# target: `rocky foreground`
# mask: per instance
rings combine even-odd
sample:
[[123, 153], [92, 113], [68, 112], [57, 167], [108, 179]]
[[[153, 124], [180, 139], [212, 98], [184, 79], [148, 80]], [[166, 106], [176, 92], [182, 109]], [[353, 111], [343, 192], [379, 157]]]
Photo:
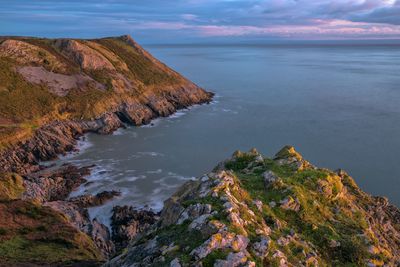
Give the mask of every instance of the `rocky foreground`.
[[254, 149], [247, 153], [235, 152], [232, 158], [219, 164], [212, 172], [182, 185], [172, 197], [165, 201], [163, 209], [158, 213], [148, 210], [140, 210], [127, 206], [112, 208], [111, 230], [96, 220], [89, 217], [87, 208], [101, 205], [119, 195], [119, 192], [105, 191], [96, 195], [84, 195], [72, 198], [66, 198], [76, 187], [86, 183], [85, 176], [90, 173], [90, 167], [80, 168], [68, 165], [52, 170], [47, 169], [24, 178], [16, 174], [0, 174], [0, 262], [0, 266], [133, 266], [333, 266], [400, 266], [400, 211], [383, 197], [373, 197], [360, 190], [351, 177], [342, 170], [332, 171], [315, 167], [289, 146], [284, 148], [272, 159], [264, 157]]
[[187, 182], [166, 202], [159, 219], [150, 229], [135, 237], [122, 253], [107, 263], [106, 266], [230, 266], [400, 266], [400, 211], [384, 198], [371, 196], [361, 191], [352, 178], [342, 170], [332, 171], [315, 167], [305, 160], [291, 147], [285, 147], [273, 159], [265, 158], [254, 149], [248, 153], [236, 152], [230, 160], [222, 163], [212, 172], [196, 180]]

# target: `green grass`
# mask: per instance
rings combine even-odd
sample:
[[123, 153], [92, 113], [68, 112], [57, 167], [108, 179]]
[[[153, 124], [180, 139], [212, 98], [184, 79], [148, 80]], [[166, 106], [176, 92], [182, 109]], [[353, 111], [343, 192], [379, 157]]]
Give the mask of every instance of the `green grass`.
[[[251, 200], [257, 199], [266, 204], [272, 201], [278, 202], [288, 196], [298, 199], [301, 207], [299, 212], [284, 210], [278, 206], [273, 208], [265, 204], [261, 213], [251, 203], [247, 198], [240, 198], [239, 194], [233, 193], [240, 202], [245, 202], [258, 218], [262, 218], [272, 225], [275, 220], [283, 221], [287, 226], [283, 229], [274, 229], [270, 237], [277, 238], [286, 235], [293, 229], [302, 239], [312, 243], [322, 256], [326, 263], [332, 262], [339, 266], [356, 266], [363, 265], [368, 257], [367, 246], [358, 236], [368, 227], [364, 214], [360, 211], [347, 212], [348, 204], [347, 200], [332, 198], [343, 190], [343, 184], [340, 178], [330, 171], [323, 169], [310, 169], [298, 170], [288, 165], [279, 165], [273, 160], [265, 158], [264, 165], [253, 165], [254, 155], [250, 153], [245, 153], [226, 164], [226, 168], [235, 171], [235, 175], [239, 179], [241, 187], [246, 192], [241, 195], [249, 194]], [[291, 262], [297, 262], [304, 259], [304, 255], [299, 252], [309, 249], [302, 244], [296, 243], [291, 243], [286, 247], [278, 248], [287, 253]], [[273, 171], [281, 180], [266, 188], [262, 174], [267, 170]], [[324, 195], [319, 190], [320, 184], [330, 187], [332, 195]], [[245, 227], [250, 239], [254, 239], [254, 225], [250, 224]], [[341, 244], [340, 248], [331, 248], [330, 244], [333, 239]], [[352, 178], [347, 178], [344, 182], [356, 189], [356, 185], [352, 183]], [[346, 212], [333, 213], [333, 207]], [[246, 217], [246, 211], [241, 211], [242, 218]], [[274, 265], [274, 260], [270, 259], [270, 264]], [[248, 166], [257, 166], [249, 170]], [[285, 154], [280, 157], [288, 156]]]
[[20, 236], [16, 236], [11, 239], [0, 243], [0, 264], [2, 261], [10, 263], [44, 263], [48, 264], [64, 262], [65, 263], [83, 260], [95, 260], [95, 257], [83, 251], [79, 251], [78, 249], [71, 249], [63, 244], [55, 243], [32, 241]]
[[230, 251], [219, 249], [217, 249], [213, 251], [203, 259], [203, 267], [213, 267], [216, 261], [220, 259], [223, 260], [228, 256], [229, 252]]
[[[0, 252], [0, 265], [17, 265], [27, 263], [34, 263], [47, 265], [59, 263], [65, 264], [77, 261], [88, 261], [99, 262], [103, 259], [93, 242], [87, 235], [80, 232], [71, 225], [64, 216], [55, 211], [50, 208], [41, 206], [31, 202], [19, 200], [11, 200], [6, 202], [0, 202], [0, 211], [4, 213], [0, 219]], [[11, 221], [7, 218], [11, 216], [13, 218]]]
[[95, 41], [104, 46], [117, 55], [126, 63], [130, 71], [130, 75], [134, 78], [141, 81], [146, 85], [151, 85], [168, 84], [175, 83], [179, 81], [179, 77], [175, 74], [170, 73], [153, 62], [142, 54], [139, 51], [122, 40], [118, 38], [107, 38], [103, 39], [95, 40]]

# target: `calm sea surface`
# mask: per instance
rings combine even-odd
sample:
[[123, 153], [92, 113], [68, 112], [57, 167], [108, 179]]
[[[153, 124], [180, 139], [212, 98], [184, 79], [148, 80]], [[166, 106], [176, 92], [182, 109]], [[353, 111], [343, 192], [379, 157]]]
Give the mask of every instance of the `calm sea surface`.
[[92, 183], [73, 194], [79, 194], [85, 191], [92, 193], [113, 189], [122, 191], [122, 196], [104, 207], [91, 209], [92, 215], [106, 221], [112, 206], [118, 204], [128, 204], [140, 207], [147, 205], [156, 209], [161, 208], [163, 200], [169, 196], [186, 180], [210, 171], [218, 162], [230, 156], [235, 149], [246, 150], [255, 147], [266, 156], [272, 156], [284, 145], [291, 144], [307, 159], [319, 167], [342, 168], [350, 173], [363, 190], [376, 195], [387, 195], [391, 201], [400, 207], [400, 46], [357, 46], [301, 45], [297, 46], [239, 45], [219, 46], [206, 45], [146, 46], [152, 54], [199, 85], [216, 93], [214, 104], [195, 107], [188, 111], [180, 112], [169, 118], [156, 120], [152, 126], [119, 130], [112, 136], [88, 135], [81, 154], [72, 156], [66, 159], [82, 165], [93, 163], [97, 165], [89, 179]]

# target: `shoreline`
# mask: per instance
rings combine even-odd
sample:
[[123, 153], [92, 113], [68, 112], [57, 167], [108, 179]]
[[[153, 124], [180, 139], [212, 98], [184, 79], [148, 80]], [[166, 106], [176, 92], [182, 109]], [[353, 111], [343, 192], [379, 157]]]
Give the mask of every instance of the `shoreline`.
[[[55, 162], [59, 162], [59, 164], [71, 164], [78, 167], [82, 167], [93, 164], [94, 165], [89, 174], [86, 178], [87, 182], [82, 184], [71, 192], [67, 198], [78, 197], [87, 194], [86, 190], [89, 187], [96, 184], [102, 177], [96, 177], [99, 173], [111, 171], [93, 162], [83, 162], [81, 163], [74, 161], [74, 158], [85, 153], [86, 149], [95, 146], [90, 140], [88, 134], [91, 133], [86, 133], [80, 137], [77, 143], [76, 151], [67, 152], [67, 154], [63, 155], [56, 159], [46, 162], [46, 163], [51, 164]], [[125, 135], [124, 131], [129, 131], [130, 129], [141, 128], [149, 128], [156, 127], [165, 120], [172, 119], [178, 119], [197, 108], [201, 107], [203, 104], [196, 104], [184, 109], [178, 110], [174, 113], [166, 117], [161, 117], [155, 118], [145, 125], [135, 126], [128, 125], [124, 127], [119, 128], [109, 135], [116, 135], [114, 136]], [[111, 230], [110, 220], [112, 213], [112, 206], [115, 201], [124, 197], [130, 191], [125, 192], [121, 191], [121, 195], [114, 198], [108, 202], [101, 206], [87, 208], [91, 219], [97, 219]], [[132, 206], [139, 210], [143, 209], [146, 210], [151, 210], [157, 213], [162, 210], [164, 201], [171, 196], [169, 195], [164, 198], [153, 201], [153, 204], [148, 204], [126, 203], [125, 205]], [[208, 105], [213, 105], [218, 104], [218, 101], [213, 99]], [[194, 177], [190, 177], [189, 179], [183, 179], [182, 184], [187, 181]], [[105, 190], [95, 190], [99, 193]], [[78, 161], [84, 161], [84, 158]]]

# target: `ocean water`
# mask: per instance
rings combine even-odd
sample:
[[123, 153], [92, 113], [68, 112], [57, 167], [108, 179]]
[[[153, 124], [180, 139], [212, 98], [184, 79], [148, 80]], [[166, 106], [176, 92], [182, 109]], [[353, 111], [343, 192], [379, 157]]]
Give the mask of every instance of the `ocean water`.
[[266, 156], [272, 156], [284, 145], [291, 144], [307, 159], [317, 166], [333, 169], [342, 168], [352, 175], [360, 187], [371, 194], [387, 196], [392, 203], [400, 206], [400, 46], [392, 45], [304, 45], [155, 45], [145, 47], [155, 56], [199, 85], [216, 93], [215, 101], [209, 105], [197, 106], [168, 118], [158, 119], [150, 126], [121, 129], [111, 136], [87, 135], [83, 152], [63, 159], [82, 165], [96, 163], [88, 186], [80, 188], [74, 195], [85, 192], [92, 193], [113, 189], [122, 191], [122, 196], [102, 207], [91, 209], [91, 213], [106, 223], [113, 205], [129, 204], [138, 207], [148, 206], [159, 210], [162, 206], [162, 202], [187, 180], [210, 171], [217, 163], [227, 158], [237, 149], [246, 150], [255, 147]]

